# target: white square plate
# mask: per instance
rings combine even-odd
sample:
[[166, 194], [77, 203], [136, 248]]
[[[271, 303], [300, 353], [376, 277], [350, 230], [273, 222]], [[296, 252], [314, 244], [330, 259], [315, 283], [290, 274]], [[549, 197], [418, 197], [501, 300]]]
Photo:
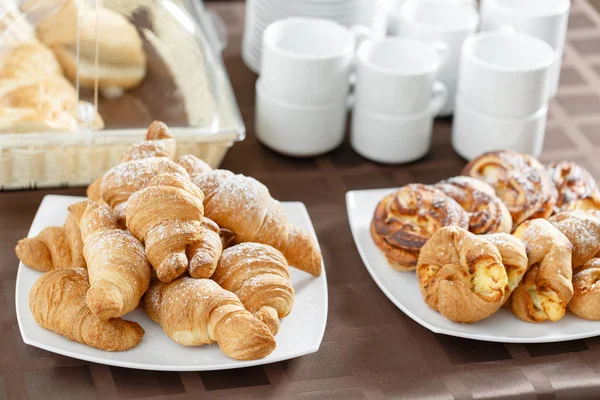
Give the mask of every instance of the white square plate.
[[[31, 314], [28, 300], [30, 289], [36, 280], [42, 273], [29, 268], [20, 263], [16, 283], [16, 308], [19, 327], [23, 340], [27, 344], [70, 357], [110, 365], [131, 368], [170, 371], [193, 371], [231, 369], [271, 363], [313, 353], [318, 350], [324, 334], [327, 316], [328, 302], [325, 268], [320, 276], [316, 278], [294, 268], [290, 268], [291, 281], [295, 291], [295, 302], [291, 313], [281, 321], [280, 330], [276, 337], [277, 347], [270, 355], [262, 359], [249, 361], [239, 361], [231, 359], [224, 355], [217, 344], [197, 347], [184, 347], [170, 340], [160, 326], [152, 321], [143, 310], [135, 310], [123, 318], [138, 322], [144, 329], [146, 333], [138, 346], [126, 352], [106, 352], [74, 342], [41, 327], [36, 323]], [[29, 232], [30, 237], [38, 234], [45, 226], [62, 225], [67, 215], [67, 206], [85, 199], [81, 197], [50, 195], [44, 198], [35, 217]], [[296, 202], [283, 203], [283, 208], [291, 222], [308, 231], [317, 240], [310, 218], [304, 204]]]
[[434, 332], [459, 337], [497, 342], [532, 343], [554, 342], [579, 339], [600, 335], [600, 321], [587, 321], [568, 313], [559, 322], [535, 324], [522, 321], [506, 309], [502, 308], [494, 315], [482, 321], [472, 324], [462, 324], [451, 321], [427, 306], [420, 293], [415, 272], [400, 272], [391, 268], [371, 238], [369, 227], [376, 206], [383, 197], [398, 189], [381, 189], [376, 190], [351, 191], [346, 194], [347, 209], [351, 229], [358, 250], [367, 269], [378, 286], [391, 301], [408, 316], [426, 328]]

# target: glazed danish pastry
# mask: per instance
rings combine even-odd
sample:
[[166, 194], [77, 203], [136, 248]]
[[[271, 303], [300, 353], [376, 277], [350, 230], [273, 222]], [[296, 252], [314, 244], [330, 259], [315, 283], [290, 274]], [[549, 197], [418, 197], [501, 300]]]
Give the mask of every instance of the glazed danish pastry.
[[434, 187], [420, 184], [410, 184], [387, 196], [378, 204], [371, 223], [370, 232], [375, 243], [384, 254], [389, 264], [395, 269], [402, 271], [415, 270], [420, 251], [430, 237], [438, 230], [446, 226], [454, 225], [467, 229], [469, 225], [469, 217], [466, 211], [453, 199]]
[[575, 210], [600, 210], [600, 192], [594, 179], [590, 173], [583, 167], [575, 163], [564, 161], [563, 162], [553, 163], [546, 166], [547, 173], [551, 181], [554, 186], [556, 199], [555, 212]]

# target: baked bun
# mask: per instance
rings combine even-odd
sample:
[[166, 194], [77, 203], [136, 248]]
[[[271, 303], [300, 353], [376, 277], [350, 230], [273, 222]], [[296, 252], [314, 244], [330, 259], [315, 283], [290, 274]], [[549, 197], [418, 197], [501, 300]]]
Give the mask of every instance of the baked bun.
[[466, 176], [458, 176], [440, 182], [434, 186], [459, 203], [469, 214], [470, 219], [469, 224], [469, 231], [476, 234], [484, 234], [501, 232], [510, 233], [512, 230], [512, 219], [510, 213], [502, 201], [496, 196], [493, 188], [485, 182]]
[[418, 260], [417, 273], [421, 292], [427, 304], [450, 320], [465, 323], [472, 323], [486, 318], [495, 313], [504, 303], [508, 279], [501, 255], [496, 246], [482, 236], [477, 236], [459, 227], [444, 227], [437, 231], [423, 247]]
[[387, 196], [378, 204], [373, 217], [370, 230], [374, 242], [384, 254], [389, 264], [395, 269], [402, 271], [415, 270], [421, 248], [434, 233], [442, 227], [454, 225], [467, 229], [469, 222], [468, 214], [457, 202], [439, 190], [431, 186], [419, 184], [410, 184]]
[[567, 305], [573, 296], [571, 257], [572, 246], [567, 237], [546, 220], [540, 219], [534, 219], [523, 223], [516, 229], [514, 236], [524, 242], [530, 268], [519, 285], [514, 291], [507, 304], [514, 314], [521, 319], [528, 322], [558, 321], [564, 316]]
[[596, 182], [590, 173], [583, 167], [575, 163], [564, 161], [563, 162], [553, 163], [546, 166], [547, 173], [554, 187], [556, 199], [555, 212], [578, 210], [600, 210], [600, 192]]
[[518, 287], [528, 269], [528, 260], [525, 245], [518, 239], [510, 234], [502, 233], [497, 233], [484, 236], [484, 238], [496, 246], [499, 252], [508, 277], [508, 283], [505, 292], [504, 303], [508, 300], [513, 291]]
[[485, 153], [472, 161], [463, 169], [463, 174], [486, 182], [494, 188], [498, 197], [504, 202], [511, 214], [513, 222], [513, 229], [525, 220], [535, 218], [548, 218], [552, 213], [555, 202], [550, 181], [543, 166], [531, 156], [508, 150], [504, 150]]
[[570, 311], [574, 314], [582, 318], [590, 320], [600, 320], [600, 286], [598, 283], [600, 280], [600, 258], [593, 258], [576, 271], [574, 273], [573, 281], [574, 295], [568, 306]]
[[572, 268], [575, 269], [583, 265], [600, 252], [600, 217], [589, 212], [581, 211], [570, 211], [560, 213], [552, 216], [549, 220], [554, 226], [568, 238], [572, 245]]

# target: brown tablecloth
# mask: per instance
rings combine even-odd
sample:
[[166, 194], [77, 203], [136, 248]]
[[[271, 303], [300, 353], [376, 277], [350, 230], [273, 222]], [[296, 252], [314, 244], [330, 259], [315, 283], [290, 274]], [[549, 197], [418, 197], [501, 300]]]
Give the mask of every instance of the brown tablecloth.
[[[232, 36], [224, 56], [249, 133], [245, 141], [234, 146], [226, 157], [223, 167], [258, 178], [268, 186], [275, 197], [285, 201], [302, 201], [307, 205], [323, 250], [329, 281], [329, 315], [326, 333], [319, 352], [296, 359], [259, 367], [217, 372], [153, 372], [124, 369], [90, 363], [53, 354], [24, 344], [18, 331], [14, 301], [15, 279], [18, 262], [13, 250], [16, 240], [25, 236], [43, 195], [51, 193], [83, 195], [84, 189], [72, 189], [0, 193], [0, 398], [86, 399], [147, 398], [157, 399], [211, 398], [370, 399], [398, 398], [407, 399], [478, 399], [482, 398], [541, 399], [600, 399], [600, 338], [550, 344], [524, 345], [479, 342], [434, 334], [414, 322], [395, 307], [376, 286], [364, 267], [354, 245], [347, 222], [344, 195], [348, 190], [399, 186], [411, 182], [431, 183], [460, 172], [464, 162], [450, 149], [450, 119], [436, 122], [432, 150], [423, 160], [404, 166], [382, 166], [366, 161], [355, 154], [346, 143], [333, 153], [315, 159], [299, 160], [282, 157], [262, 147], [253, 135], [254, 83], [257, 77], [242, 64], [240, 53], [244, 16], [243, 3], [214, 3], [210, 6], [227, 21]], [[570, 159], [581, 163], [600, 179], [600, 18], [585, 0], [574, 0], [559, 96], [552, 104], [543, 161]]]

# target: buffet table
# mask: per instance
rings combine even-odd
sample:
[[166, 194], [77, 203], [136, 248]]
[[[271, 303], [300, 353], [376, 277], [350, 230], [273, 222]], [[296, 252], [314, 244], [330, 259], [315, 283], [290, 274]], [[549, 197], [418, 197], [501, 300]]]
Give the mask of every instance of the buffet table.
[[[433, 183], [460, 172], [465, 163], [450, 147], [451, 119], [436, 121], [432, 150], [424, 159], [406, 166], [383, 166], [366, 161], [353, 152], [347, 142], [335, 151], [322, 157], [304, 160], [283, 157], [263, 147], [254, 136], [254, 84], [257, 77], [241, 61], [240, 50], [244, 19], [244, 6], [241, 1], [209, 4], [228, 23], [230, 42], [224, 56], [248, 132], [247, 138], [230, 150], [223, 164], [224, 168], [256, 177], [269, 187], [274, 197], [284, 201], [300, 201], [306, 204], [319, 238], [327, 270], [329, 295], [329, 312], [327, 328], [319, 351], [311, 355], [270, 365], [227, 371], [203, 372], [152, 372], [111, 367], [68, 358], [25, 345], [20, 336], [15, 313], [15, 279], [18, 262], [13, 249], [18, 239], [25, 236], [41, 200], [47, 194], [84, 195], [84, 189], [57, 189], [0, 193], [0, 330], [0, 398], [92, 399], [97, 398], [210, 398], [375, 399], [393, 398], [462, 399], [480, 398], [543, 399], [592, 399], [600, 397], [600, 337], [552, 344], [506, 344], [475, 341], [434, 334], [414, 322], [394, 306], [377, 287], [365, 269], [355, 247], [348, 224], [344, 195], [348, 190], [394, 187], [413, 182]], [[542, 162], [567, 159], [581, 163], [600, 180], [600, 15], [584, 0], [574, 0], [559, 94], [552, 104]]]

